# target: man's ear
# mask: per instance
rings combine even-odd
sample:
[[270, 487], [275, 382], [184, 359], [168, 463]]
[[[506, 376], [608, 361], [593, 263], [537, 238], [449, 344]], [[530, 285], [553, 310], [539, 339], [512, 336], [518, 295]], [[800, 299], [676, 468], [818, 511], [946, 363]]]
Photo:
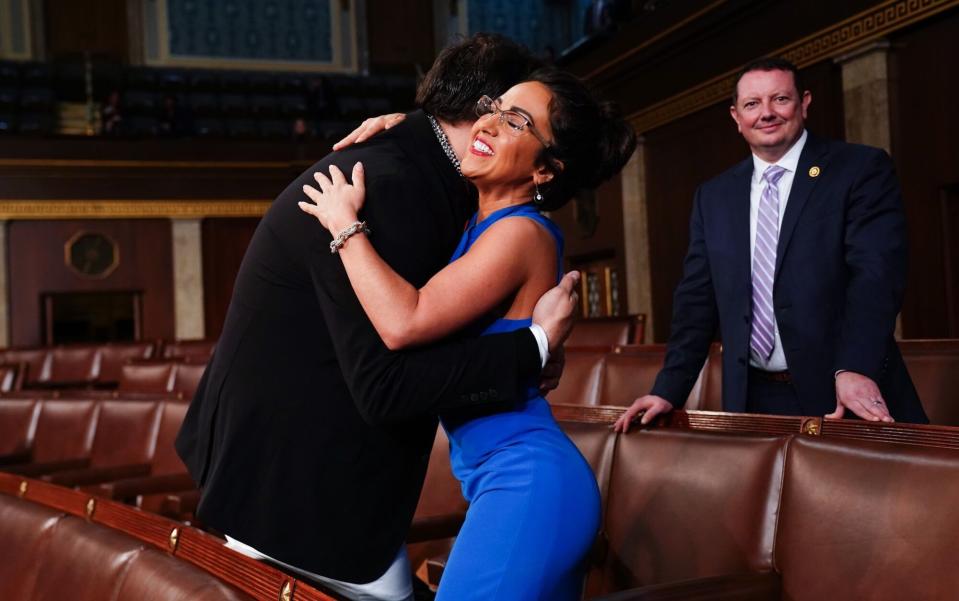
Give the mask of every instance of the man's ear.
[[742, 129], [739, 120], [739, 116], [735, 105], [730, 105], [730, 116], [735, 122], [737, 126], [737, 131], [742, 134]]

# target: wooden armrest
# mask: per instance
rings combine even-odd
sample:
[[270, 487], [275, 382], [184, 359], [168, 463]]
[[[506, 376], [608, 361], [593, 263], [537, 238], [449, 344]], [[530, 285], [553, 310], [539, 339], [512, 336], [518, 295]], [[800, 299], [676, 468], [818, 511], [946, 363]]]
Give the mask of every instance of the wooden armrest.
[[183, 516], [195, 513], [197, 507], [200, 499], [200, 492], [197, 490], [192, 490], [169, 495], [164, 500], [158, 512], [162, 515], [179, 519]]
[[660, 584], [627, 590], [596, 598], [591, 601], [770, 601], [781, 601], [781, 577], [774, 572], [727, 575]]
[[0, 455], [0, 466], [23, 464], [29, 463], [31, 458], [31, 452], [28, 450], [19, 452], [2, 455]]
[[5, 467], [3, 471], [25, 476], [38, 476], [55, 472], [83, 468], [89, 465], [89, 458], [78, 458], [74, 459], [49, 462], [23, 464]]
[[185, 491], [195, 488], [195, 484], [190, 476], [185, 473], [175, 473], [162, 475], [127, 478], [106, 483], [85, 486], [83, 490], [95, 495], [116, 500], [128, 500], [140, 495]]
[[413, 543], [448, 538], [456, 536], [465, 519], [465, 511], [456, 513], [433, 516], [415, 517], [412, 523], [407, 538], [407, 543]]
[[92, 467], [58, 472], [42, 476], [43, 480], [57, 485], [71, 486], [86, 485], [137, 476], [149, 475], [150, 464], [131, 464], [115, 466]]
[[438, 586], [441, 580], [443, 572], [445, 571], [445, 566], [449, 558], [449, 550], [441, 555], [429, 558], [426, 563], [427, 565], [427, 575], [429, 583]]

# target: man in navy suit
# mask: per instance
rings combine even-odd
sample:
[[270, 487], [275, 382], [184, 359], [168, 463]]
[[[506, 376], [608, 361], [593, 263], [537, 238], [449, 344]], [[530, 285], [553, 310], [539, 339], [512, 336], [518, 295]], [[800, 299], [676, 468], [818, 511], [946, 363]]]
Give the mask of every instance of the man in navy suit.
[[642, 413], [642, 423], [683, 404], [698, 376], [718, 327], [723, 345], [723, 406], [725, 411], [842, 418], [847, 411], [869, 421], [928, 423], [893, 336], [906, 280], [906, 247], [904, 215], [898, 182], [889, 156], [880, 149], [815, 138], [803, 127], [812, 95], [803, 88], [796, 66], [782, 59], [763, 59], [746, 65], [737, 80], [730, 112], [753, 155], [697, 190], [690, 222], [690, 240], [682, 279], [675, 292], [671, 332], [664, 364], [650, 394], [636, 399], [614, 428], [625, 433], [633, 419]]

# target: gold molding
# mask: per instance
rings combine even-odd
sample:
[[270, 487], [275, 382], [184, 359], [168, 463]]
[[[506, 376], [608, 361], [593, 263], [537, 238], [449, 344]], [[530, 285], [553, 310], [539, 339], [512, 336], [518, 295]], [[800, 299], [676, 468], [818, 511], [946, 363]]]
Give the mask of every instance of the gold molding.
[[61, 167], [84, 168], [168, 168], [201, 169], [284, 169], [292, 167], [292, 162], [288, 161], [195, 161], [100, 159], [53, 159], [31, 158], [24, 159], [8, 158], [0, 158], [0, 167]]
[[97, 219], [162, 218], [195, 219], [213, 217], [263, 217], [272, 201], [254, 200], [54, 200], [1, 200], [0, 205], [0, 219], [7, 220], [46, 219]]
[[[800, 68], [847, 53], [855, 47], [872, 41], [959, 5], [959, 0], [888, 0], [879, 5], [770, 53], [769, 56], [781, 56], [793, 62]], [[638, 133], [643, 133], [715, 104], [730, 95], [738, 69], [726, 72], [703, 83], [628, 116], [630, 122]]]

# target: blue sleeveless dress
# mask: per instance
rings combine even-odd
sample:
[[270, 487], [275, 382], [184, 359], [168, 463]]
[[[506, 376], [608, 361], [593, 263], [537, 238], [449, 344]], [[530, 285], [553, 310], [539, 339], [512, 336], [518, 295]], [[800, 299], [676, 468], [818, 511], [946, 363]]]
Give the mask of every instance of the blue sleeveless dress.
[[[465, 521], [452, 550], [438, 590], [437, 601], [492, 600], [525, 600], [572, 601], [580, 599], [585, 571], [585, 559], [600, 526], [600, 496], [592, 470], [573, 443], [564, 434], [552, 416], [548, 403], [538, 392], [537, 383], [531, 382], [527, 389], [526, 400], [498, 413], [481, 415], [445, 414], [440, 418], [449, 438], [452, 470], [470, 504]], [[547, 229], [557, 240], [558, 277], [562, 275], [562, 236], [557, 227], [529, 204], [500, 209], [478, 224], [475, 214], [450, 262], [464, 255], [483, 232], [500, 219], [515, 217], [532, 219]], [[530, 327], [531, 319], [508, 319], [489, 316], [475, 324], [479, 334], [492, 334]]]

